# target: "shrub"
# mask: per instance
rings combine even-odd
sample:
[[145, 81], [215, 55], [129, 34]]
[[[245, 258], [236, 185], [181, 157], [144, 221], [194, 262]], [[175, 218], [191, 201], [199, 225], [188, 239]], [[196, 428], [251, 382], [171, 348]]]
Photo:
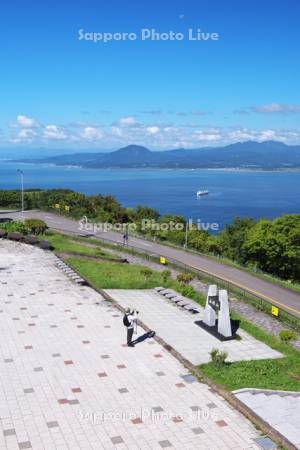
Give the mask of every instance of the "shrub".
[[196, 293], [192, 286], [188, 285], [183, 285], [185, 286], [181, 286], [179, 290], [182, 295], [189, 298], [194, 298]]
[[283, 342], [288, 343], [293, 340], [295, 340], [297, 339], [297, 335], [294, 331], [290, 330], [281, 330], [279, 334], [280, 340]]
[[9, 222], [0, 224], [0, 228], [5, 230], [7, 233], [14, 232], [19, 232], [23, 234], [28, 234], [28, 229], [23, 222], [19, 221], [15, 221], [13, 222]]
[[177, 277], [176, 276], [178, 282], [183, 285], [187, 285], [188, 284], [192, 281], [193, 277], [190, 273], [180, 273], [182, 274], [178, 274]]
[[210, 353], [211, 361], [217, 368], [219, 368], [225, 364], [225, 361], [228, 356], [228, 353], [224, 351], [218, 350], [220, 349], [213, 348]]
[[103, 250], [100, 246], [97, 246], [95, 250], [95, 253], [96, 257], [100, 257], [99, 258], [103, 256], [106, 256], [104, 251]]
[[164, 283], [169, 279], [171, 275], [171, 271], [166, 269], [167, 270], [163, 270], [161, 273], [162, 278]]
[[37, 235], [38, 234], [42, 234], [46, 231], [48, 227], [46, 223], [44, 221], [37, 219], [26, 219], [24, 222], [25, 227], [28, 229], [29, 233]]
[[140, 272], [141, 274], [142, 275], [143, 275], [145, 279], [149, 279], [152, 276], [153, 272], [150, 268], [144, 267], [146, 268], [142, 268]]

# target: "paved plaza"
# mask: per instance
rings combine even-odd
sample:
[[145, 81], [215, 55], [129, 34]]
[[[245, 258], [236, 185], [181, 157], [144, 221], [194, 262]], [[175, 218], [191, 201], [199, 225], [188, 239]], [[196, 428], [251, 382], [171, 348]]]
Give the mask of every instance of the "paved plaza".
[[300, 431], [299, 427], [300, 421], [300, 392], [293, 392], [277, 391], [254, 389], [243, 389], [235, 392], [236, 397], [244, 403], [267, 422], [275, 429], [285, 436], [296, 448], [300, 448]]
[[256, 449], [260, 448], [256, 441], [261, 436], [253, 425], [204, 384], [198, 383], [176, 359], [151, 338], [133, 348], [124, 347], [125, 331], [120, 313], [97, 293], [88, 287], [78, 286], [56, 267], [54, 255], [32, 247], [7, 241], [0, 241], [0, 329], [1, 339], [0, 372], [0, 449], [73, 449], [158, 449], [165, 448], [226, 450]]
[[[201, 312], [198, 314], [193, 314], [176, 305], [170, 300], [152, 290], [104, 290], [111, 297], [124, 307], [129, 307], [134, 308], [140, 311], [140, 319], [150, 328], [156, 331], [159, 336], [193, 364], [196, 365], [209, 362], [210, 358], [209, 353], [214, 347], [228, 352], [228, 361], [234, 361], [278, 358], [283, 356], [278, 352], [261, 342], [257, 340], [241, 329], [237, 330], [242, 340], [234, 340], [222, 342], [195, 324], [194, 322], [203, 318], [204, 309], [195, 304]], [[193, 303], [189, 298], [187, 303]]]

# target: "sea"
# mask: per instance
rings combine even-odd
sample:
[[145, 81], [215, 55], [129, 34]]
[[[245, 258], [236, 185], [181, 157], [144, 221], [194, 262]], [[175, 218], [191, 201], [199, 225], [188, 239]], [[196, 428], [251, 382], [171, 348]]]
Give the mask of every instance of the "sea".
[[[151, 169], [89, 169], [77, 167], [59, 167], [55, 166], [6, 162], [0, 161], [0, 189], [20, 189], [20, 174], [17, 169], [23, 170], [24, 176], [24, 188], [68, 188], [86, 194], [95, 194], [112, 195], [123, 205], [127, 207], [134, 207], [138, 205], [145, 205], [155, 208], [162, 214], [180, 215], [214, 231], [222, 228], [233, 220], [234, 216], [271, 219], [285, 214], [300, 213], [300, 172], [277, 171], [271, 172], [262, 171], [230, 170], [221, 170]], [[208, 195], [197, 199], [196, 192], [204, 189], [209, 191]]]

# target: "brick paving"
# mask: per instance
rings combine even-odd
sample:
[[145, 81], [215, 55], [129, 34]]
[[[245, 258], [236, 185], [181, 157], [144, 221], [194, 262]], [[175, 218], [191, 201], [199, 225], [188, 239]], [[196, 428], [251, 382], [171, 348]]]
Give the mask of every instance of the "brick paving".
[[78, 286], [56, 267], [54, 255], [35, 248], [6, 241], [0, 241], [0, 410], [0, 449], [32, 449], [36, 450], [91, 449], [158, 449], [165, 448], [226, 450], [257, 449], [261, 447], [254, 441], [261, 436], [253, 425], [204, 384], [199, 383], [188, 376], [188, 371], [155, 341], [148, 340], [133, 348], [124, 347], [125, 333], [120, 313], [91, 288]]

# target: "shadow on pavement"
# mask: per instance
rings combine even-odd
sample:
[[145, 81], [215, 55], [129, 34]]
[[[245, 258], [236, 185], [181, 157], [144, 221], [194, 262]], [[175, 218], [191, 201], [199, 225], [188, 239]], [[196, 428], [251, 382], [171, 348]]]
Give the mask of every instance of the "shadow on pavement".
[[154, 337], [155, 333], [154, 331], [150, 331], [140, 336], [136, 339], [133, 341], [131, 342], [135, 345], [144, 341], [147, 339]]

